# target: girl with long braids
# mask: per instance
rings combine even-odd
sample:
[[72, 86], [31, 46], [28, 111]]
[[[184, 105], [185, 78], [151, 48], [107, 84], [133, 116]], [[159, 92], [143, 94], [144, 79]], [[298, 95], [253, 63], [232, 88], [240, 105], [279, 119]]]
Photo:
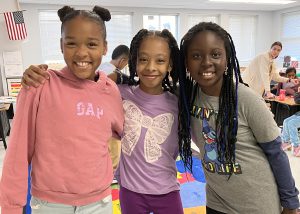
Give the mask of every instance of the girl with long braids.
[[298, 193], [291, 172], [287, 155], [281, 148], [281, 142], [280, 133], [271, 113], [265, 105], [264, 100], [243, 84], [240, 74], [239, 65], [231, 36], [222, 28], [216, 24], [208, 22], [202, 22], [191, 28], [182, 39], [180, 48], [181, 54], [180, 89], [179, 126], [180, 154], [186, 166], [191, 169], [192, 160], [191, 143], [191, 137], [199, 148], [206, 177], [207, 210], [207, 214], [242, 214], [246, 213], [273, 214], [294, 214], [299, 206]]
[[[122, 214], [160, 213], [165, 214], [183, 214], [183, 210], [179, 191], [180, 187], [177, 180], [176, 159], [179, 153], [178, 142], [178, 99], [174, 93], [176, 89], [176, 85], [178, 81], [179, 69], [179, 49], [176, 41], [172, 34], [167, 30], [157, 31], [150, 31], [142, 28], [134, 37], [130, 46], [130, 53], [129, 64], [130, 76], [127, 77], [118, 73], [109, 74], [109, 77], [118, 83], [124, 83], [118, 85], [123, 101], [123, 105], [125, 117], [124, 130], [121, 141], [122, 149], [119, 165], [115, 175], [119, 181], [120, 187], [120, 201]], [[39, 67], [31, 66], [25, 71], [26, 84], [31, 85], [33, 81], [37, 82], [35, 76], [43, 75], [43, 70], [41, 64]], [[28, 77], [32, 77], [31, 81]]]
[[67, 5], [58, 10], [58, 15], [61, 21], [61, 49], [67, 66], [59, 71], [49, 69], [47, 73], [51, 79], [45, 82], [42, 87], [26, 89], [22, 88], [18, 96], [17, 107], [7, 151], [4, 162], [0, 188], [1, 208], [2, 214], [21, 214], [26, 203], [28, 171], [28, 165], [31, 164], [31, 191], [32, 197], [30, 202], [33, 214], [72, 214], [77, 213], [100, 214], [112, 214], [112, 200], [110, 187], [113, 176], [112, 164], [108, 150], [108, 141], [112, 135], [122, 136], [124, 118], [121, 95], [114, 82], [103, 73], [95, 74], [107, 49], [105, 21], [109, 21], [111, 17], [110, 12], [104, 8], [95, 6], [92, 11], [86, 10], [75, 10]]

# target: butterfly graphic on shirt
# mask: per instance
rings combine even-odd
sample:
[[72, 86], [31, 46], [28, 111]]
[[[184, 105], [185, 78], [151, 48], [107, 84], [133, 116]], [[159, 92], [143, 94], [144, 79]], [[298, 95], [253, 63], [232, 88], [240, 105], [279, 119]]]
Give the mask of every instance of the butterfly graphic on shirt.
[[123, 108], [125, 112], [124, 135], [122, 138], [122, 150], [123, 154], [130, 156], [139, 140], [141, 133], [143, 127], [147, 129], [145, 136], [144, 143], [144, 156], [146, 161], [150, 163], [158, 160], [161, 155], [161, 144], [164, 143], [170, 134], [174, 120], [174, 115], [170, 113], [165, 113], [152, 117], [143, 114], [139, 107], [132, 102], [128, 100], [123, 100]]

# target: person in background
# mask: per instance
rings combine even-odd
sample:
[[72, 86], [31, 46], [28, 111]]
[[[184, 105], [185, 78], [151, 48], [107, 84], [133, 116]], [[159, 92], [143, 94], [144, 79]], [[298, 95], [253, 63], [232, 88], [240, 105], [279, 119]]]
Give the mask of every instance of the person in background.
[[128, 63], [129, 57], [129, 48], [125, 45], [119, 45], [113, 50], [112, 57], [111, 61], [109, 62], [102, 63], [99, 68], [99, 70], [103, 71], [108, 75], [113, 72], [117, 71], [121, 71]]
[[276, 69], [276, 65], [274, 61], [278, 56], [282, 50], [282, 46], [281, 42], [276, 41], [271, 45], [271, 49], [267, 52], [258, 55], [253, 59], [245, 70], [242, 74], [242, 77], [245, 83], [249, 85], [249, 87], [257, 93], [257, 94], [266, 98], [273, 98], [275, 95], [271, 93], [270, 88], [270, 84], [271, 80], [278, 82], [284, 82], [286, 83], [291, 82], [294, 84], [298, 84], [298, 80], [294, 79], [290, 79], [286, 77], [281, 77]]
[[[177, 179], [176, 160], [178, 156], [178, 99], [175, 94], [179, 71], [179, 49], [176, 41], [171, 32], [165, 29], [161, 31], [156, 31], [141, 29], [134, 37], [131, 42], [130, 49], [129, 69], [130, 73], [129, 80], [125, 74], [115, 72], [108, 76], [120, 84], [118, 85], [123, 101], [123, 105], [125, 117], [124, 130], [121, 141], [122, 150], [118, 169], [115, 174], [120, 184], [120, 202], [122, 214], [160, 213], [165, 214], [183, 214], [183, 209], [179, 191], [180, 187]], [[37, 67], [30, 67], [25, 72], [25, 78], [32, 76], [37, 77], [38, 75], [45, 76], [43, 71]]]
[[111, 17], [110, 12], [104, 8], [95, 6], [93, 11], [81, 10], [75, 10], [67, 5], [58, 10], [58, 15], [61, 21], [61, 49], [67, 66], [59, 71], [52, 70], [44, 71], [50, 78], [41, 87], [28, 89], [22, 88], [17, 99], [17, 107], [9, 144], [4, 162], [0, 188], [1, 214], [21, 214], [26, 201], [28, 172], [28, 165], [31, 164], [31, 191], [32, 197], [30, 202], [33, 214], [42, 214], [57, 213], [72, 214], [76, 212], [94, 214], [112, 214], [112, 202], [110, 185], [113, 177], [112, 166], [108, 150], [108, 140], [113, 136], [119, 138], [123, 130], [124, 117], [120, 93], [114, 82], [101, 72], [96, 75], [96, 70], [107, 50], [106, 32], [105, 21], [109, 21]]
[[[298, 91], [299, 83], [297, 84], [292, 83], [294, 82], [287, 82], [289, 83], [284, 82], [282, 83], [278, 83], [277, 86], [277, 94], [275, 95], [279, 95], [280, 89], [284, 89], [286, 90], [285, 94], [289, 96], [290, 95], [292, 96]], [[296, 76], [296, 69], [293, 67], [288, 67], [285, 72], [285, 76], [290, 79], [299, 79]]]
[[[283, 124], [282, 135], [281, 133], [282, 139], [282, 148], [284, 151], [292, 149], [292, 154], [296, 157], [300, 157], [300, 146], [299, 133], [298, 129], [300, 128], [300, 111], [298, 112], [297, 112], [293, 115], [285, 119], [284, 118]], [[295, 93], [295, 100], [298, 99], [299, 101], [300, 97], [300, 87], [298, 87], [298, 93]]]
[[279, 131], [272, 114], [268, 109], [262, 97], [257, 96], [255, 92], [244, 85], [240, 74], [239, 65], [236, 55], [234, 44], [230, 34], [217, 24], [210, 22], [201, 22], [190, 29], [184, 36], [181, 42], [181, 66], [179, 78], [180, 85], [179, 116], [179, 144], [180, 154], [186, 166], [190, 169], [192, 164], [191, 137], [199, 148], [206, 179], [207, 214], [282, 214], [296, 214], [296, 210], [299, 206], [298, 192], [291, 171], [287, 155], [281, 148], [281, 140]]

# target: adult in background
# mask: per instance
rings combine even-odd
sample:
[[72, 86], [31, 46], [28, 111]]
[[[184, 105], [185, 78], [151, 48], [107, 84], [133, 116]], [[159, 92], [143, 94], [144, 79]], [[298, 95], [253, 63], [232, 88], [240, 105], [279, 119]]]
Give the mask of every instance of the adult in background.
[[282, 46], [281, 42], [277, 41], [271, 45], [271, 49], [268, 52], [262, 53], [257, 56], [251, 61], [249, 65], [246, 69], [242, 74], [244, 82], [248, 84], [250, 88], [254, 90], [258, 94], [263, 96], [266, 98], [271, 98], [275, 96], [275, 95], [271, 93], [270, 88], [270, 84], [271, 80], [278, 82], [285, 82], [283, 83], [291, 82], [298, 85], [298, 80], [294, 79], [290, 79], [286, 77], [281, 77], [278, 72], [274, 61], [278, 56], [282, 50]]
[[103, 71], [104, 72], [108, 75], [108, 74], [112, 73], [117, 70], [117, 71], [121, 71], [128, 63], [129, 57], [129, 48], [125, 45], [118, 45], [114, 50], [112, 54], [112, 58], [110, 62], [106, 62], [100, 65], [99, 70]]

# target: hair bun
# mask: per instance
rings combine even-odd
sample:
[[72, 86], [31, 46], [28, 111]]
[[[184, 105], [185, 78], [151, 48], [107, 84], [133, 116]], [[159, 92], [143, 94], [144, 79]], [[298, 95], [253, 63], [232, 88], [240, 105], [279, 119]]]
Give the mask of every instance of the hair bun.
[[93, 8], [93, 12], [94, 12], [99, 15], [102, 19], [104, 21], [109, 21], [111, 19], [111, 15], [108, 9], [98, 6], [96, 6]]
[[74, 11], [74, 8], [73, 8], [69, 6], [65, 6], [63, 7], [60, 9], [59, 9], [57, 13], [61, 21], [63, 21], [64, 17], [68, 14]]

